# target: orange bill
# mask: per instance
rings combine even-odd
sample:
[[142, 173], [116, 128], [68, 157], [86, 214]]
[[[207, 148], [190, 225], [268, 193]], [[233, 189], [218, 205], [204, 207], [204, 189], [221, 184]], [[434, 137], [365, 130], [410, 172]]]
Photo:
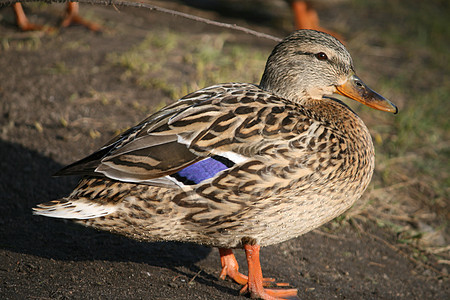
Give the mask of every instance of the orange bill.
[[349, 78], [345, 83], [337, 87], [337, 93], [362, 103], [372, 108], [396, 114], [398, 111], [397, 107], [391, 102], [368, 87], [360, 78], [353, 74]]

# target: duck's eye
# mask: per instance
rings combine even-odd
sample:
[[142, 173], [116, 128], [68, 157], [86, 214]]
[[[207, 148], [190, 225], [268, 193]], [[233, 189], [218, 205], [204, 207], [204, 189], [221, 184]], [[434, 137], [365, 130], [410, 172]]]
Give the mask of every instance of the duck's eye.
[[315, 54], [315, 57], [320, 60], [323, 61], [328, 59], [327, 55], [323, 52], [318, 52], [320, 53]]

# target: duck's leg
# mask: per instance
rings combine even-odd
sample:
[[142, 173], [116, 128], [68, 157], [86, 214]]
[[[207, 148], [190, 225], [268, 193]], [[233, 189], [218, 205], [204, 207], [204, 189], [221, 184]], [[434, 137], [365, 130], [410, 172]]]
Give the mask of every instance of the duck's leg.
[[[222, 270], [220, 274], [220, 279], [225, 280], [227, 276], [234, 280], [237, 284], [246, 285], [248, 281], [248, 276], [245, 275], [239, 272], [239, 266], [237, 261], [231, 249], [223, 248], [219, 248], [220, 258], [221, 258]], [[266, 286], [272, 285], [274, 284], [278, 286], [286, 286], [289, 284], [281, 283], [275, 283], [275, 279], [271, 278], [263, 278], [263, 285]]]
[[222, 268], [220, 275], [220, 279], [224, 280], [227, 276], [229, 277], [239, 284], [246, 285], [248, 281], [248, 276], [244, 275], [238, 271], [239, 267], [238, 263], [231, 249], [219, 248], [219, 252], [221, 260]]
[[317, 13], [315, 9], [311, 7], [311, 6], [307, 1], [293, 0], [292, 3], [292, 9], [294, 13], [294, 16], [296, 29], [311, 29], [320, 31], [325, 32], [335, 37], [341, 41], [343, 41], [343, 37], [334, 32], [328, 30], [320, 26], [319, 22], [319, 18]]
[[297, 294], [297, 289], [272, 289], [264, 288], [264, 281], [262, 275], [262, 273], [259, 256], [260, 246], [258, 245], [253, 245], [245, 244], [244, 247], [246, 254], [249, 272], [247, 284], [241, 289], [241, 293], [250, 292], [252, 298], [256, 298], [268, 300], [282, 299], [286, 297], [289, 298], [296, 298]]
[[224, 279], [228, 276], [236, 282], [244, 286], [241, 290], [242, 295], [244, 293], [250, 292], [253, 297], [258, 297], [262, 299], [281, 299], [278, 297], [296, 297], [297, 293], [297, 289], [265, 289], [264, 286], [288, 286], [288, 283], [275, 283], [275, 279], [271, 278], [263, 278], [259, 258], [259, 245], [250, 246], [252, 245], [244, 245], [249, 269], [249, 277], [240, 273], [238, 263], [231, 249], [219, 248], [220, 258], [221, 258], [222, 270], [219, 278]]
[[29, 31], [40, 30], [44, 28], [44, 26], [35, 24], [29, 22], [28, 18], [26, 16], [22, 6], [21, 3], [18, 2], [13, 4], [14, 14], [15, 12], [17, 26], [23, 31]]
[[66, 17], [63, 20], [61, 24], [62, 27], [67, 27], [72, 24], [74, 23], [79, 24], [87, 28], [92, 31], [96, 32], [101, 30], [101, 27], [97, 24], [88, 21], [83, 18], [79, 15], [79, 7], [78, 3], [72, 2], [68, 2]]
[[292, 8], [294, 13], [295, 21], [295, 25], [297, 29], [319, 29], [319, 19], [316, 11], [310, 7], [310, 5], [305, 1], [294, 0], [292, 3]]

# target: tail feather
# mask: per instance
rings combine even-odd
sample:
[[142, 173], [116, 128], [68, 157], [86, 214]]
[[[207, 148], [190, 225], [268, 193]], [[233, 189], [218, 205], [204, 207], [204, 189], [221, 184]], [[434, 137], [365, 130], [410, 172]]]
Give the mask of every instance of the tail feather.
[[37, 207], [33, 208], [33, 215], [40, 215], [49, 217], [71, 219], [88, 219], [95, 218], [108, 215], [116, 211], [118, 209], [114, 206], [110, 205], [104, 205], [97, 202], [79, 199], [72, 201], [64, 198], [59, 200], [55, 200], [37, 205]]

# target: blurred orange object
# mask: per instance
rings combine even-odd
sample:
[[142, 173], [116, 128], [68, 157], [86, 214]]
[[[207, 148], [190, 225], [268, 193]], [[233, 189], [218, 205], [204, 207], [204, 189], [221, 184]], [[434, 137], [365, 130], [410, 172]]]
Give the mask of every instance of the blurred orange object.
[[[62, 27], [67, 27], [73, 24], [79, 24], [91, 30], [96, 32], [100, 31], [101, 27], [94, 23], [88, 21], [83, 18], [79, 15], [79, 7], [78, 3], [72, 2], [68, 2], [67, 7], [67, 11], [66, 15], [61, 24]], [[21, 3], [14, 3], [13, 7], [16, 17], [16, 21], [19, 28], [24, 31], [43, 30], [45, 27], [41, 25], [30, 23], [24, 12], [23, 8]]]
[[320, 26], [319, 19], [318, 15], [316, 11], [308, 1], [292, 0], [291, 2], [292, 8], [294, 15], [296, 29], [311, 29], [320, 31], [325, 32], [333, 36], [343, 42], [343, 37], [334, 32], [328, 30]]

